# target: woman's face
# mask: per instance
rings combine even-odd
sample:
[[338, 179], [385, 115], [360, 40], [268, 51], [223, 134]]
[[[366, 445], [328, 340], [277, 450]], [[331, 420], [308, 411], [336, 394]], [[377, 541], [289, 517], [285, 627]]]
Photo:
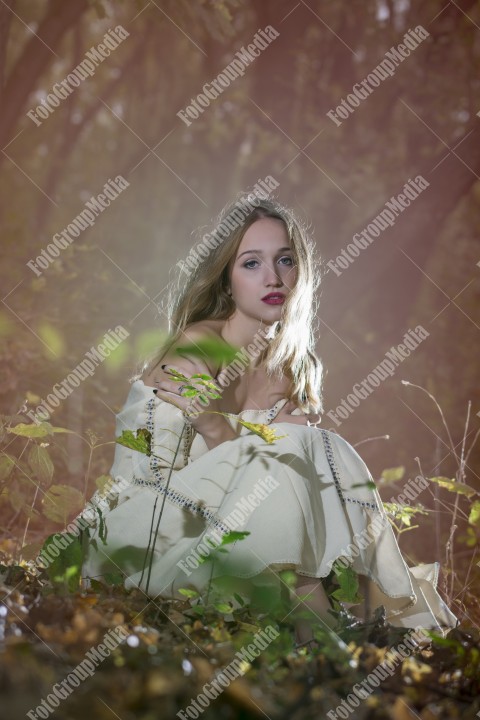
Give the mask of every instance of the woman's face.
[[280, 319], [283, 303], [295, 284], [297, 273], [293, 253], [286, 229], [282, 221], [274, 218], [262, 218], [253, 223], [246, 232], [239, 246], [230, 274], [230, 285], [237, 314], [270, 324]]

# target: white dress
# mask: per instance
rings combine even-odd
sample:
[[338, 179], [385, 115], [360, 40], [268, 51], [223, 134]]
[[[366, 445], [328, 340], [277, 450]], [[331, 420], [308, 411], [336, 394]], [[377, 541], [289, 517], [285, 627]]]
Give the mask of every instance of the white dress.
[[[114, 509], [97, 492], [91, 500], [103, 509], [106, 527], [106, 544], [100, 540], [98, 527], [90, 531], [93, 542], [83, 567], [83, 578], [101, 579], [104, 573], [122, 570], [126, 587], [146, 588], [148, 570], [143, 568], [148, 545], [153, 549], [148, 587], [149, 596], [180, 597], [179, 588], [205, 589], [211, 578], [229, 574], [237, 578], [278, 578], [278, 570], [294, 569], [297, 573], [314, 578], [327, 577], [335, 560], [344, 556], [353, 569], [368, 578], [370, 609], [385, 605], [388, 621], [395, 626], [430, 628], [443, 635], [458, 622], [436, 590], [439, 570], [439, 562], [409, 568], [402, 556], [377, 490], [365, 485], [373, 479], [367, 467], [353, 447], [339, 435], [323, 429], [289, 423], [273, 423], [278, 435], [286, 435], [271, 444], [238, 423], [237, 416], [250, 422], [270, 424], [286, 402], [285, 397], [268, 410], [246, 410], [228, 420], [240, 435], [209, 450], [203, 439], [185, 420], [178, 409], [156, 397], [152, 390], [139, 379], [132, 384], [126, 404], [117, 417], [116, 436], [129, 429], [147, 428], [152, 434], [151, 456], [117, 445], [111, 475], [122, 486]], [[220, 554], [217, 549], [222, 536], [232, 530], [250, 533], [224, 548], [229, 552]], [[210, 562], [201, 562], [201, 557], [211, 553]]]

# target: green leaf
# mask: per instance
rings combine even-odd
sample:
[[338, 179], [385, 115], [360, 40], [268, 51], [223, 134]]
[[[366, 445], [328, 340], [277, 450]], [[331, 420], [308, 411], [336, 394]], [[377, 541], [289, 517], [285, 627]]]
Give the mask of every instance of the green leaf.
[[98, 531], [98, 535], [103, 544], [106, 545], [107, 530], [104, 517], [102, 512], [99, 507], [95, 507], [96, 511], [99, 517]]
[[333, 569], [338, 581], [340, 587], [332, 593], [333, 597], [340, 602], [357, 603], [363, 599], [358, 594], [359, 583], [358, 582], [358, 575], [350, 566], [346, 567], [335, 563]]
[[30, 467], [36, 478], [42, 486], [46, 487], [50, 486], [53, 478], [54, 466], [47, 449], [37, 444], [33, 444], [30, 448], [27, 460]]
[[451, 492], [456, 492], [454, 493], [465, 495], [469, 498], [476, 494], [477, 494], [477, 490], [463, 483], [460, 483], [452, 479], [453, 480], [443, 477], [433, 477], [428, 479]]
[[199, 593], [195, 590], [190, 589], [186, 588], [179, 588], [178, 592], [184, 596], [188, 598], [195, 598], [199, 597]]
[[219, 547], [236, 542], [243, 539], [251, 533], [247, 531], [231, 531], [222, 536], [222, 539], [218, 546]]
[[405, 466], [397, 466], [399, 467], [388, 468], [383, 470], [381, 474], [381, 478], [382, 478], [385, 484], [392, 483], [402, 479], [405, 473]]
[[112, 479], [110, 475], [100, 475], [95, 481], [95, 485], [100, 495], [104, 494], [105, 487], [110, 488], [112, 483]]
[[120, 436], [116, 438], [116, 443], [145, 454], [149, 456], [151, 455], [151, 433], [145, 428], [141, 428], [136, 431], [136, 435], [132, 430], [124, 430]]
[[42, 504], [44, 516], [53, 521], [65, 525], [69, 517], [81, 511], [84, 505], [84, 498], [82, 493], [78, 490], [70, 486], [62, 485], [52, 485], [44, 496]]
[[233, 610], [233, 606], [229, 603], [223, 603], [222, 602], [214, 604], [215, 609], [222, 613], [226, 614], [230, 614]]
[[47, 346], [44, 351], [45, 355], [50, 359], [57, 359], [61, 357], [65, 354], [65, 342], [63, 336], [56, 327], [47, 322], [42, 322], [37, 329], [38, 334], [46, 346]]
[[472, 505], [470, 511], [468, 522], [472, 525], [480, 525], [480, 501], [475, 501]]
[[369, 489], [374, 490], [376, 489], [376, 485], [374, 481], [370, 480], [366, 481], [368, 482], [362, 483], [357, 483], [352, 485], [351, 488], [363, 487]]
[[201, 392], [200, 391], [196, 389], [189, 386], [187, 386], [187, 387], [183, 389], [182, 394], [183, 397], [193, 397], [199, 394]]
[[196, 614], [201, 616], [205, 614], [205, 607], [201, 605], [197, 605], [191, 608], [191, 612], [193, 612]]
[[74, 431], [64, 428], [52, 426], [49, 422], [42, 422], [38, 424], [32, 423], [33, 424], [20, 423], [13, 427], [7, 427], [7, 432], [23, 437], [38, 438], [45, 437], [54, 433], [69, 433], [74, 434]]
[[297, 583], [297, 578], [295, 572], [291, 570], [285, 570], [280, 572], [280, 576], [283, 581], [284, 582], [291, 588], [295, 588], [295, 587]]
[[417, 514], [428, 515], [428, 512], [421, 506], [417, 506], [413, 507], [411, 506], [385, 502], [383, 504], [387, 513], [391, 513], [395, 518], [400, 520], [407, 526], [411, 527], [411, 517]]
[[[71, 592], [78, 591], [83, 557], [80, 537], [67, 533], [60, 533], [58, 534], [50, 535], [46, 540], [41, 551], [45, 558], [53, 558], [52, 562], [47, 566], [46, 571], [48, 576], [53, 584], [65, 587]], [[61, 549], [57, 539], [57, 545], [53, 539], [56, 537], [67, 543], [65, 548]], [[54, 556], [59, 552], [58, 557]]]
[[205, 359], [209, 358], [215, 361], [219, 364], [226, 363], [228, 364], [234, 360], [240, 348], [235, 348], [219, 338], [207, 337], [195, 341], [195, 343], [191, 343], [186, 345], [177, 347], [175, 353], [181, 356], [199, 357]]
[[0, 482], [1, 482], [7, 479], [15, 466], [15, 459], [11, 456], [5, 453], [0, 456]]
[[44, 437], [48, 435], [52, 434], [51, 425], [43, 422], [39, 424], [29, 424], [21, 423], [12, 428], [11, 427], [7, 428], [8, 432], [16, 435], [24, 437], [37, 438]]
[[476, 547], [478, 543], [477, 535], [472, 527], [466, 527], [466, 534], [458, 536], [458, 541], [466, 544], [467, 547]]
[[121, 573], [117, 573], [113, 572], [109, 573], [107, 571], [104, 575], [105, 582], [113, 586], [122, 586], [124, 582], [124, 577]]
[[175, 382], [188, 382], [188, 378], [182, 373], [174, 368], [168, 368], [167, 366], [167, 370], [170, 375], [172, 375], [171, 379]]

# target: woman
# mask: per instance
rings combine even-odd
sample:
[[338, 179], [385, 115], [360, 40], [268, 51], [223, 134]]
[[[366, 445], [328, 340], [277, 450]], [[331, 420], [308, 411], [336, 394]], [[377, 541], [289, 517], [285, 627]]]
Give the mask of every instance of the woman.
[[[140, 587], [152, 596], [179, 596], [180, 587], [205, 591], [211, 582], [229, 576], [247, 596], [254, 584], [282, 584], [281, 569], [294, 570], [297, 592], [320, 623], [334, 624], [322, 582], [337, 561], [349, 566], [361, 577], [371, 611], [384, 604], [389, 622], [397, 626], [433, 628], [442, 634], [457, 623], [436, 590], [438, 564], [407, 568], [368, 469], [354, 449], [340, 436], [317, 427], [320, 420], [322, 364], [315, 354], [312, 327], [315, 311], [314, 295], [319, 276], [310, 239], [292, 213], [277, 202], [250, 196], [249, 202], [225, 209], [218, 228], [233, 228], [191, 274], [173, 306], [169, 341], [133, 384], [126, 405], [117, 417], [117, 432], [146, 428], [151, 434], [151, 456], [118, 445], [111, 476], [127, 483], [114, 507], [106, 513], [106, 543], [94, 542], [84, 566], [84, 577], [97, 579], [108, 571], [122, 569], [127, 587]], [[194, 398], [176, 373], [188, 378], [198, 373], [215, 378], [219, 397], [201, 402]], [[235, 362], [226, 363], [199, 352], [210, 342], [241, 349]], [[267, 436], [253, 432], [240, 421], [273, 426], [278, 438], [270, 444]], [[220, 541], [232, 530], [247, 533], [226, 548], [228, 553], [219, 554]], [[296, 639], [305, 640], [310, 630], [299, 624]], [[368, 611], [362, 603], [351, 608], [361, 617]]]

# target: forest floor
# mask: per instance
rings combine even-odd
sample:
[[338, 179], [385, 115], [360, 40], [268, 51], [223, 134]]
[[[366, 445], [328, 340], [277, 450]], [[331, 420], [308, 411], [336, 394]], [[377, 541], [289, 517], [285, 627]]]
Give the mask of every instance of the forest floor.
[[293, 624], [289, 616], [282, 620], [264, 612], [253, 614], [251, 608], [219, 604], [198, 608], [194, 599], [153, 601], [137, 590], [125, 590], [122, 586], [96, 587], [85, 592], [67, 592], [34, 578], [20, 566], [0, 567], [0, 679], [1, 695], [0, 720], [55, 717], [64, 720], [158, 720], [178, 718], [241, 720], [252, 718], [303, 720], [330, 718], [425, 720], [480, 717], [480, 632], [462, 623], [445, 638], [431, 637], [428, 645], [412, 647], [411, 631], [388, 625], [379, 613], [369, 624], [355, 624], [344, 619], [337, 633], [316, 629], [317, 646], [295, 648]]

